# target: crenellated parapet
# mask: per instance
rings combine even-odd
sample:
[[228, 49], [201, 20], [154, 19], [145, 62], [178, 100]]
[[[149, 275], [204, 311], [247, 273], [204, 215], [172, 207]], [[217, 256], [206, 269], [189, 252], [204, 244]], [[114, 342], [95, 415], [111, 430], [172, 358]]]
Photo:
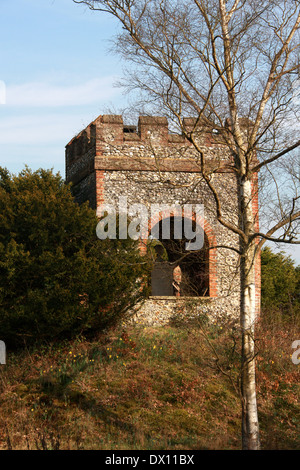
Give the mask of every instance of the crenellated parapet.
[[192, 144], [187, 137], [191, 132], [196, 133], [198, 141], [205, 148], [214, 147], [214, 155], [210, 157], [217, 161], [225, 159], [224, 143], [216, 131], [201, 124], [196, 125], [196, 118], [183, 118], [183, 124], [187, 135], [170, 132], [167, 119], [163, 117], [151, 116], [140, 116], [137, 126], [124, 124], [122, 116], [118, 115], [100, 115], [66, 145], [66, 180], [75, 182], [79, 181], [96, 169], [111, 170], [115, 168], [127, 170], [147, 169], [157, 171], [157, 161], [160, 160], [160, 171], [199, 171], [199, 166], [193, 154]]

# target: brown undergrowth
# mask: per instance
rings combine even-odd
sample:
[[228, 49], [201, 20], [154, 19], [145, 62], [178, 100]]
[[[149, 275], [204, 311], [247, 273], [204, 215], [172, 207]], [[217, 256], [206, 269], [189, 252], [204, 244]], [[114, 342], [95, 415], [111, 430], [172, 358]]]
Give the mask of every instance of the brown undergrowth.
[[[157, 328], [140, 325], [122, 327], [104, 336], [90, 340], [79, 338], [73, 341], [7, 354], [7, 364], [0, 366], [0, 412], [2, 424], [0, 428], [0, 449], [148, 449], [153, 450], [188, 449], [240, 449], [240, 404], [237, 385], [239, 374], [239, 331], [226, 324], [210, 325], [201, 323]], [[300, 447], [297, 417], [299, 413], [299, 367], [291, 362], [292, 345], [296, 332], [262, 323], [258, 327], [257, 377], [262, 449], [295, 449]]]

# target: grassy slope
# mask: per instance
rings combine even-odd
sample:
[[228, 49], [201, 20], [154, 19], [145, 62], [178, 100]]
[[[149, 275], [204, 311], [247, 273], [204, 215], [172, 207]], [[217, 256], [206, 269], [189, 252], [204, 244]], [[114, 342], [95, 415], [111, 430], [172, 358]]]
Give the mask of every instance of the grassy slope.
[[[240, 402], [235, 388], [239, 363], [237, 334], [227, 329], [226, 325], [200, 328], [190, 326], [155, 328], [137, 325], [116, 330], [108, 336], [88, 341], [84, 339], [17, 354], [8, 353], [8, 364], [0, 368], [0, 449], [186, 449], [240, 449]], [[258, 329], [258, 342], [257, 373], [262, 445], [263, 449], [300, 449], [299, 426], [299, 367], [291, 362], [291, 342], [298, 337], [289, 327], [263, 326]]]

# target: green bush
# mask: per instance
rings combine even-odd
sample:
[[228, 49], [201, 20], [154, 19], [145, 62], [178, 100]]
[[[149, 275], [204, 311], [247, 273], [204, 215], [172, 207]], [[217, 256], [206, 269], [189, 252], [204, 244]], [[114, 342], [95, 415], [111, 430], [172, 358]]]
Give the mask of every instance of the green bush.
[[87, 204], [79, 205], [75, 203], [69, 186], [65, 184], [60, 175], [48, 170], [39, 170], [33, 173], [28, 167], [17, 176], [13, 176], [5, 169], [0, 168], [0, 338], [12, 346], [39, 341], [72, 336], [81, 332], [106, 328], [116, 323], [125, 315], [129, 308], [145, 295], [142, 281], [147, 269], [146, 259], [141, 257], [136, 242], [131, 240], [99, 240], [96, 235], [97, 219], [94, 212]]
[[261, 281], [262, 307], [264, 314], [271, 318], [286, 321], [292, 318], [300, 317], [300, 271], [299, 267], [295, 267], [294, 262], [291, 257], [282, 252], [274, 253], [267, 247], [262, 250], [261, 257]]

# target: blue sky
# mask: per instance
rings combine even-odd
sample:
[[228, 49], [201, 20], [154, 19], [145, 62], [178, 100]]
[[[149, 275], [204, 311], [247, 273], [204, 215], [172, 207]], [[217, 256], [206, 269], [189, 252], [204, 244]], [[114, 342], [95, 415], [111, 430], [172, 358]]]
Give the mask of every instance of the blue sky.
[[122, 71], [119, 57], [108, 53], [109, 41], [116, 30], [116, 23], [108, 15], [93, 13], [84, 6], [75, 4], [70, 0], [0, 0], [0, 42], [0, 80], [5, 86], [5, 104], [0, 104], [0, 166], [6, 166], [13, 174], [21, 171], [26, 163], [31, 169], [52, 168], [65, 176], [64, 149], [67, 142], [94, 119], [109, 108], [119, 109], [125, 101], [121, 91], [113, 85]]
[[[65, 146], [69, 140], [99, 115], [113, 108], [115, 113], [126, 105], [126, 99], [119, 88], [113, 85], [122, 74], [122, 65], [118, 56], [109, 53], [110, 41], [117, 29], [117, 23], [107, 14], [92, 12], [82, 5], [74, 4], [72, 0], [0, 0], [0, 166], [5, 166], [13, 173], [18, 173], [27, 165], [34, 170], [41, 168], [52, 168], [65, 176]], [[289, 253], [300, 265], [300, 248], [283, 246], [280, 248]]]

